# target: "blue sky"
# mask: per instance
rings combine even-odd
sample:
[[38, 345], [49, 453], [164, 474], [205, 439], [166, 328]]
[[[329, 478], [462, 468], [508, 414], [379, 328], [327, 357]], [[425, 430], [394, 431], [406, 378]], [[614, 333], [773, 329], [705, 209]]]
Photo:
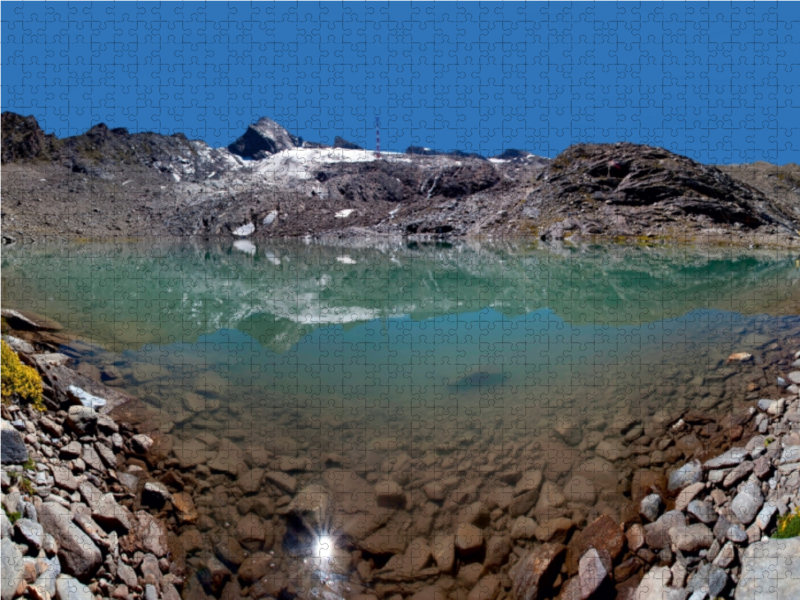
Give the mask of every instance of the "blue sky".
[[72, 136], [99, 122], [136, 131], [182, 132], [216, 146], [229, 144], [260, 116], [269, 116], [305, 139], [332, 143], [336, 134], [372, 149], [375, 145], [374, 119], [380, 116], [382, 149], [403, 150], [411, 144], [446, 150], [456, 148], [489, 156], [513, 147], [552, 157], [573, 143], [628, 141], [658, 145], [707, 163], [800, 162], [800, 2], [670, 3], [428, 3], [416, 2], [334, 3], [86, 3], [2, 2], [2, 109], [36, 116], [46, 132]]

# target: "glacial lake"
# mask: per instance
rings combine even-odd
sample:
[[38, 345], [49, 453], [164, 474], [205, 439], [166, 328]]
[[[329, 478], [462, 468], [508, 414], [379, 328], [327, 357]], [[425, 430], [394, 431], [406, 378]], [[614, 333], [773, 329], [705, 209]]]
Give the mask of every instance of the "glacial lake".
[[[361, 547], [360, 557], [403, 551], [365, 545], [363, 539], [394, 526], [392, 537], [433, 539], [448, 532], [481, 502], [491, 509], [485, 521], [486, 535], [509, 529], [516, 515], [497, 495], [507, 489], [512, 499], [521, 472], [541, 470], [548, 493], [562, 498], [551, 510], [537, 501], [523, 512], [541, 522], [551, 516], [569, 516], [577, 525], [602, 512], [618, 513], [627, 492], [623, 482], [636, 467], [666, 468], [663, 458], [628, 463], [620, 459], [632, 443], [646, 443], [648, 421], [689, 408], [724, 411], [778, 391], [772, 362], [794, 350], [800, 335], [800, 265], [797, 254], [781, 250], [628, 246], [541, 247], [529, 242], [455, 242], [451, 244], [367, 240], [326, 245], [299, 241], [147, 241], [20, 245], [4, 248], [2, 263], [2, 306], [30, 310], [61, 322], [77, 343], [65, 351], [109, 382], [139, 397], [159, 414], [162, 429], [174, 437], [176, 447], [207, 448], [209, 466], [220, 448], [236, 448], [233, 468], [199, 468], [197, 476], [208, 480], [193, 493], [207, 536], [233, 534], [237, 523], [264, 494], [276, 513], [259, 516], [274, 526], [277, 567], [292, 571], [294, 534], [284, 518], [299, 489], [318, 485], [333, 495], [325, 528], [333, 535], [348, 528], [348, 517], [369, 514], [374, 484], [397, 483], [407, 499], [398, 506], [381, 506], [382, 516], [360, 533], [349, 530], [346, 551]], [[288, 474], [296, 488], [265, 479], [244, 494], [232, 482], [257, 469]], [[755, 359], [743, 364], [726, 362], [732, 352], [751, 352]], [[350, 557], [341, 571], [352, 574], [359, 559]], [[180, 464], [187, 472], [206, 460], [196, 458]]]

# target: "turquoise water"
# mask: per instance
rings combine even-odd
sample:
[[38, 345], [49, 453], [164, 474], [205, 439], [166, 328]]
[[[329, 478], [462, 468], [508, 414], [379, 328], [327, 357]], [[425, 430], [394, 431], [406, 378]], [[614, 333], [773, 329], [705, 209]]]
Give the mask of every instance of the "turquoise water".
[[[403, 513], [430, 528], [420, 536], [451, 530], [463, 499], [445, 501], [433, 522], [419, 517], [426, 503], [421, 490], [430, 479], [470, 483], [472, 498], [481, 499], [508, 485], [510, 471], [537, 468], [570, 499], [557, 510], [579, 522], [599, 513], [618, 511], [626, 489], [618, 484], [652, 452], [637, 451], [637, 464], [614, 460], [616, 451], [648, 440], [625, 435], [658, 414], [672, 414], [687, 407], [727, 410], [763, 394], [777, 393], [773, 360], [795, 350], [800, 334], [797, 256], [785, 251], [628, 247], [537, 247], [524, 243], [411, 244], [383, 241], [328, 246], [299, 242], [141, 242], [14, 246], [3, 251], [2, 305], [30, 310], [60, 321], [76, 340], [66, 351], [155, 408], [164, 431], [174, 434], [177, 446], [199, 439], [226, 438], [248, 456], [242, 461], [278, 470], [286, 457], [307, 460], [302, 468], [288, 468], [300, 486], [325, 480], [333, 452], [336, 468], [350, 468], [371, 484], [388, 475], [403, 455], [413, 475], [397, 478], [410, 496]], [[237, 496], [213, 476], [194, 498], [202, 514], [214, 520], [214, 532], [236, 526]], [[596, 491], [582, 500], [570, 496], [569, 478], [576, 474], [588, 478]], [[725, 362], [732, 352], [751, 352], [755, 361], [742, 365]], [[491, 525], [499, 531], [510, 525], [502, 518]], [[345, 513], [362, 509], [339, 503]]]

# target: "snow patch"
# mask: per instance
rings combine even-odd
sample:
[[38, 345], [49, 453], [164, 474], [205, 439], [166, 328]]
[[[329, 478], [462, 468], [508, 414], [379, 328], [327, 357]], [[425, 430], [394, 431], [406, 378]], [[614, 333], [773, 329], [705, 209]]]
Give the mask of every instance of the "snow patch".
[[346, 209], [339, 211], [333, 216], [336, 218], [346, 218], [350, 216], [354, 211], [354, 209]]
[[248, 223], [239, 227], [233, 231], [233, 235], [240, 237], [245, 237], [250, 235], [255, 232], [255, 227], [253, 223]]
[[254, 256], [256, 253], [257, 248], [253, 243], [247, 240], [236, 240], [233, 244], [234, 248], [249, 255]]
[[68, 388], [69, 393], [76, 397], [80, 401], [83, 406], [92, 408], [96, 410], [108, 404], [106, 400], [97, 396], [92, 395], [84, 390], [71, 384]]
[[266, 226], [270, 225], [274, 222], [278, 215], [278, 211], [277, 210], [273, 210], [265, 216], [262, 222], [262, 224]]
[[345, 264], [352, 265], [357, 263], [354, 259], [347, 255], [337, 256], [336, 259], [337, 261], [343, 264]]

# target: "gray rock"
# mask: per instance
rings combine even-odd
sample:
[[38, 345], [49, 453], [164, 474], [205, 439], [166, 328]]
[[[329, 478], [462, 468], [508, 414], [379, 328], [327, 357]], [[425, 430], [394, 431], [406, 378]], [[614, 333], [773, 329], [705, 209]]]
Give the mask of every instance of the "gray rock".
[[654, 522], [658, 517], [663, 506], [663, 504], [659, 495], [655, 493], [646, 496], [641, 500], [639, 510], [640, 515], [650, 523]]
[[712, 531], [705, 525], [701, 523], [696, 524], [673, 527], [669, 529], [669, 536], [672, 543], [675, 548], [683, 552], [690, 552], [695, 553], [702, 549], [706, 549], [710, 547], [714, 539]]
[[726, 531], [726, 538], [731, 541], [737, 543], [743, 543], [747, 541], [748, 537], [746, 531], [740, 526], [736, 524], [730, 524]]
[[579, 586], [582, 598], [591, 598], [595, 592], [606, 580], [609, 574], [604, 564], [598, 551], [592, 547], [582, 556], [579, 562]]
[[151, 437], [144, 434], [137, 434], [131, 438], [131, 448], [136, 454], [145, 455], [150, 451], [154, 443]]
[[42, 540], [42, 548], [48, 556], [52, 556], [56, 554], [58, 550], [58, 546], [56, 541], [54, 537], [49, 533], [45, 533]]
[[637, 600], [684, 600], [686, 595], [685, 590], [677, 589], [669, 587], [671, 580], [671, 573], [669, 567], [653, 567], [647, 572], [637, 588], [633, 596]]
[[117, 575], [120, 580], [130, 588], [136, 587], [138, 580], [136, 574], [133, 568], [120, 560], [117, 565]]
[[15, 490], [3, 495], [2, 504], [3, 506], [9, 514], [16, 512], [21, 512], [21, 494]]
[[724, 570], [717, 566], [705, 563], [690, 577], [686, 588], [693, 593], [704, 592], [715, 598], [720, 595], [727, 585], [728, 580], [727, 575]]
[[5, 538], [9, 538], [13, 530], [13, 527], [4, 510], [0, 510], [0, 537]]
[[56, 581], [56, 592], [58, 600], [94, 600], [94, 597], [89, 588], [81, 583], [73, 577], [61, 574]]
[[147, 584], [145, 587], [144, 600], [158, 600], [158, 596], [157, 591], [155, 585], [151, 584]]
[[2, 600], [12, 600], [15, 591], [23, 579], [23, 558], [20, 552], [10, 539], [4, 538], [0, 544], [0, 559], [2, 563], [2, 569], [0, 569], [0, 576], [2, 580]]
[[29, 457], [22, 435], [4, 420], [0, 424], [0, 462], [3, 464], [21, 464], [27, 461]]
[[41, 563], [44, 567], [43, 570], [36, 580], [35, 585], [45, 590], [53, 596], [56, 594], [56, 582], [59, 575], [61, 575], [61, 566], [58, 557], [54, 556], [53, 557], [40, 559]]
[[777, 461], [780, 465], [793, 463], [800, 462], [800, 445], [791, 445], [783, 447], [780, 458]]
[[71, 430], [81, 436], [91, 434], [95, 432], [98, 420], [98, 414], [93, 408], [80, 405], [69, 407], [66, 424]]
[[728, 541], [725, 544], [717, 555], [713, 559], [713, 565], [723, 568], [728, 568], [733, 562], [736, 556], [736, 551], [732, 542]]
[[743, 486], [741, 490], [734, 499], [731, 504], [731, 508], [734, 514], [742, 524], [747, 525], [752, 523], [762, 506], [764, 501], [759, 486], [753, 483], [748, 483]]
[[52, 534], [59, 546], [58, 555], [64, 572], [79, 578], [87, 577], [93, 573], [102, 562], [102, 553], [87, 534], [73, 522], [72, 515], [68, 509], [54, 502], [44, 502], [40, 510], [40, 521], [47, 532]]
[[77, 490], [78, 486], [78, 481], [69, 469], [61, 465], [52, 465], [51, 468], [55, 485], [69, 492], [73, 492]]
[[756, 518], [756, 524], [762, 531], [766, 531], [770, 526], [777, 511], [777, 506], [771, 503], [766, 503], [759, 512]]
[[31, 546], [38, 551], [42, 544], [42, 538], [44, 533], [42, 525], [29, 519], [23, 518], [17, 521], [14, 526], [17, 537], [21, 542]]
[[738, 447], [736, 448], [732, 448], [721, 455], [704, 463], [702, 467], [706, 470], [720, 469], [728, 467], [733, 467], [738, 465], [750, 455], [749, 451], [745, 448]]
[[742, 558], [742, 565], [735, 594], [736, 600], [779, 600], [797, 597], [798, 583], [800, 579], [800, 537], [786, 539], [772, 539], [754, 544], [747, 548]]
[[757, 408], [765, 413], [778, 401], [769, 399], [760, 399], [757, 403]]
[[754, 469], [754, 463], [751, 461], [745, 461], [730, 471], [725, 477], [722, 483], [724, 488], [730, 488], [750, 474]]
[[698, 460], [692, 460], [670, 474], [668, 484], [668, 492], [674, 492], [680, 490], [702, 479], [702, 466]]
[[682, 527], [686, 525], [685, 515], [679, 511], [668, 511], [661, 516], [656, 522], [644, 525], [645, 542], [650, 548], [658, 550], [669, 547], [670, 541], [669, 530], [674, 527]]
[[687, 508], [687, 512], [703, 523], [707, 524], [715, 522], [717, 519], [717, 515], [712, 506], [708, 502], [696, 500], [692, 500]]
[[713, 598], [719, 597], [727, 586], [728, 582], [728, 577], [726, 572], [721, 568], [715, 565], [711, 565], [708, 578], [708, 588], [710, 596]]
[[152, 507], [159, 508], [163, 506], [172, 499], [171, 494], [164, 484], [154, 481], [150, 481], [144, 484], [142, 492], [142, 503]]
[[80, 457], [82, 452], [82, 445], [77, 441], [72, 441], [62, 448], [59, 453], [59, 457], [63, 459], [70, 460]]

